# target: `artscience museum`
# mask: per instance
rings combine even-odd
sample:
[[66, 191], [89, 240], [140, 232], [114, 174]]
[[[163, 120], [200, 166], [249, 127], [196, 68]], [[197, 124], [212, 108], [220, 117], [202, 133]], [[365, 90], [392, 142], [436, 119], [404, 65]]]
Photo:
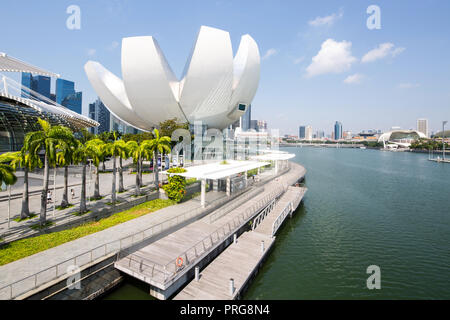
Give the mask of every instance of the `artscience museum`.
[[242, 36], [238, 50], [234, 58], [229, 32], [202, 25], [181, 78], [176, 77], [155, 38], [148, 36], [123, 38], [122, 43], [122, 79], [109, 71], [98, 62], [90, 61], [85, 64], [85, 71], [90, 82], [98, 95], [108, 109], [120, 119], [137, 128], [148, 131], [158, 126], [160, 122], [175, 118], [179, 121], [193, 124], [198, 121], [210, 128], [223, 129], [238, 120], [248, 109], [256, 93], [260, 76], [260, 56], [258, 46], [254, 39], [248, 35]]

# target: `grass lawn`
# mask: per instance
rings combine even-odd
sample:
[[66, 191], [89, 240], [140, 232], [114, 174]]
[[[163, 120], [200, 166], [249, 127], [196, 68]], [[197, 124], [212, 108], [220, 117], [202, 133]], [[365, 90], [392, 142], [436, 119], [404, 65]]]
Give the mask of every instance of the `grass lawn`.
[[106, 218], [86, 223], [82, 225], [69, 229], [57, 232], [47, 234], [43, 234], [35, 237], [18, 240], [10, 243], [0, 248], [0, 265], [4, 265], [9, 263], [62, 244], [88, 235], [97, 232], [101, 231], [116, 225], [139, 217], [166, 207], [176, 204], [173, 200], [168, 200], [156, 199], [139, 205], [128, 210], [118, 213]]

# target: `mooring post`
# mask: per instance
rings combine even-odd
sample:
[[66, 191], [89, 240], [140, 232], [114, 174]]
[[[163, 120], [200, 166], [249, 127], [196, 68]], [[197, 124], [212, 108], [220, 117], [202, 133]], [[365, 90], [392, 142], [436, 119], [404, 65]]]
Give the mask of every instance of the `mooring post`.
[[261, 242], [261, 251], [263, 254], [265, 250], [264, 241], [263, 239]]
[[237, 234], [234, 234], [234, 236], [233, 240], [234, 244], [237, 244]]
[[230, 278], [229, 286], [230, 294], [232, 297], [235, 291], [234, 283], [234, 279], [232, 278]]
[[195, 280], [198, 281], [199, 281], [199, 268], [197, 265], [195, 268]]

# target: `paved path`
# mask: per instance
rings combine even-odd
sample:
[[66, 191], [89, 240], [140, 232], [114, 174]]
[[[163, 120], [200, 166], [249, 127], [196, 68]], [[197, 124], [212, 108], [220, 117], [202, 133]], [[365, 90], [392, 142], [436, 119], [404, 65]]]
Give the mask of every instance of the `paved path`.
[[[0, 299], [7, 299], [10, 291], [9, 286], [3, 290], [1, 288], [41, 272], [43, 273], [38, 277], [38, 282], [44, 283], [55, 277], [55, 268], [50, 269], [47, 275], [44, 271], [48, 268], [64, 262], [101, 246], [137, 233], [151, 226], [156, 225], [187, 212], [191, 212], [200, 208], [200, 200], [198, 197], [183, 203], [162, 209], [152, 213], [81, 238], [38, 253], [2, 266], [0, 266]], [[14, 296], [19, 293], [27, 291], [34, 286], [35, 278], [30, 278], [14, 286], [13, 291]], [[208, 192], [207, 202], [225, 196], [221, 193]], [[66, 273], [66, 270], [56, 270], [60, 274]], [[74, 263], [70, 261], [64, 268]], [[79, 260], [80, 267], [83, 263], [82, 259]]]

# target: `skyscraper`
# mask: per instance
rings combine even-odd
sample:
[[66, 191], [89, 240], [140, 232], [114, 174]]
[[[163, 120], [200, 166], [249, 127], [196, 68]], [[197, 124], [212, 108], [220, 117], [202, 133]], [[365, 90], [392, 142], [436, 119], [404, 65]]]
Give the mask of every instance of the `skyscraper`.
[[305, 131], [305, 139], [311, 141], [313, 138], [313, 130], [311, 126], [306, 126]]
[[422, 132], [427, 138], [429, 137], [428, 124], [428, 119], [418, 119], [417, 122], [417, 131]]
[[334, 140], [338, 140], [343, 138], [343, 134], [342, 123], [338, 121], [337, 120], [334, 126]]
[[82, 92], [75, 92], [75, 86], [74, 82], [63, 79], [56, 79], [56, 102], [61, 105], [62, 105], [71, 110], [80, 114], [82, 113]]
[[[49, 99], [51, 98], [50, 88], [51, 84], [51, 78], [47, 76], [43, 76], [39, 75], [38, 76], [34, 76], [30, 73], [22, 73], [22, 85], [32, 90]], [[26, 95], [26, 93], [23, 93], [24, 98]]]
[[251, 125], [251, 105], [249, 105], [246, 112], [241, 116], [240, 121], [240, 127], [242, 130], [243, 131], [247, 131], [250, 129]]
[[99, 98], [94, 102], [90, 104], [89, 105], [89, 117], [99, 123], [98, 127], [91, 128], [91, 133], [95, 134], [99, 134], [105, 132], [109, 132], [110, 130], [111, 119], [110, 121], [111, 114], [110, 111], [106, 108], [100, 99]]
[[299, 129], [299, 138], [300, 140], [305, 139], [306, 135], [305, 129], [307, 128], [304, 126], [300, 126]]
[[258, 130], [256, 131], [261, 132], [267, 132], [268, 128], [267, 121], [263, 120], [258, 120], [257, 123]]

